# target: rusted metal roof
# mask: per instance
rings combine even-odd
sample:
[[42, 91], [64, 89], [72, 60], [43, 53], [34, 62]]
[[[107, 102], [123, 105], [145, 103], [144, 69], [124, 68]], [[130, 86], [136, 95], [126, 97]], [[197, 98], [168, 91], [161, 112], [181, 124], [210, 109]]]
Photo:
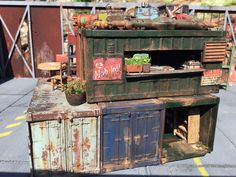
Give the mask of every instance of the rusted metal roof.
[[77, 106], [70, 106], [65, 97], [64, 93], [59, 90], [52, 90], [52, 85], [51, 87], [50, 82], [46, 82], [46, 80], [44, 79], [40, 79], [35, 90], [31, 103], [28, 110], [29, 115], [28, 117], [28, 121], [32, 121], [53, 120], [64, 119], [69, 117], [72, 119], [75, 117], [85, 117], [98, 116], [100, 115], [98, 106], [95, 104], [87, 104], [87, 103]]

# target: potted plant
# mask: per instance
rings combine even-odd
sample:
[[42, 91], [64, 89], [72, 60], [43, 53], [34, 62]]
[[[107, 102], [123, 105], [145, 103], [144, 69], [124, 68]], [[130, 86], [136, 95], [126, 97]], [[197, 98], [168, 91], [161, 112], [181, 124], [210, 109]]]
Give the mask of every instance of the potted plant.
[[138, 58], [134, 58], [135, 57], [131, 58], [125, 58], [125, 71], [128, 73], [138, 73], [142, 72], [142, 64], [140, 59]]
[[71, 80], [70, 82], [69, 80], [65, 86], [65, 91], [64, 89], [66, 97], [66, 98], [69, 104], [73, 106], [78, 105], [79, 105], [86, 102], [85, 87], [85, 83], [79, 80]]
[[143, 72], [145, 73], [149, 73], [150, 71], [151, 65], [150, 61], [151, 63], [151, 59], [148, 54], [141, 54], [140, 59], [141, 57], [143, 68]]
[[125, 58], [125, 71], [128, 73], [140, 72], [139, 73], [143, 71], [145, 73], [146, 73], [150, 72], [151, 62], [150, 64], [151, 59], [147, 53], [143, 53], [141, 54], [134, 54], [132, 58]]

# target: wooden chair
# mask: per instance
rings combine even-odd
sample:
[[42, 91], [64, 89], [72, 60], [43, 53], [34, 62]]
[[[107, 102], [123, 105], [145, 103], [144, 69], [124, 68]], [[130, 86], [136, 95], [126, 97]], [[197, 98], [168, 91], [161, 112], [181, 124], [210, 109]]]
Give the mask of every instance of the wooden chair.
[[55, 89], [59, 89], [64, 90], [64, 85], [66, 81], [67, 77], [67, 61], [68, 63], [67, 55], [61, 54], [57, 54], [56, 57], [56, 62], [59, 62], [60, 63], [60, 67], [59, 74], [52, 77], [51, 76], [52, 87], [53, 85], [53, 90]]
[[64, 90], [64, 85], [66, 81], [67, 77], [67, 63], [61, 62], [60, 61], [60, 65], [59, 74], [55, 75], [50, 78], [51, 80], [52, 85], [53, 89], [53, 90], [58, 89]]

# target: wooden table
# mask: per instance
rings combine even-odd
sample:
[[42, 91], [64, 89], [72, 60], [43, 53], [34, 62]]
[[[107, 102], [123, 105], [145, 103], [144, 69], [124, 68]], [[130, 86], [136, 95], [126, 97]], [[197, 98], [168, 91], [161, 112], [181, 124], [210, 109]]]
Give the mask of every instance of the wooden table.
[[36, 67], [40, 70], [47, 71], [55, 71], [60, 70], [61, 63], [59, 62], [44, 62], [46, 63], [42, 63], [38, 64], [38, 67]]
[[[58, 79], [59, 81], [60, 79], [61, 83], [59, 84], [62, 89], [62, 81], [61, 68], [61, 63], [59, 62], [44, 62], [46, 63], [42, 63], [38, 64], [37, 68], [40, 70], [45, 71], [49, 71], [50, 73], [50, 77], [49, 77], [51, 84], [53, 88], [53, 90], [58, 87], [57, 82]], [[60, 71], [60, 73], [61, 74], [57, 75], [52, 76], [52, 72], [55, 71], [53, 72], [57, 71]]]

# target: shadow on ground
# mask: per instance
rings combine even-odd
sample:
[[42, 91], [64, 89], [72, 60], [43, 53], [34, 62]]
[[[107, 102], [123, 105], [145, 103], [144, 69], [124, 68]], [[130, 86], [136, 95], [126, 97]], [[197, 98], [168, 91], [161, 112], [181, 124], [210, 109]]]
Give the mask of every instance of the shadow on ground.
[[4, 79], [0, 79], [0, 85], [12, 79], [13, 78], [6, 78]]
[[0, 172], [0, 177], [30, 177], [30, 173], [18, 173], [4, 172]]
[[[79, 177], [77, 176], [84, 177], [119, 177], [142, 177], [146, 176], [157, 177], [185, 177], [187, 176], [171, 175], [140, 175], [132, 174], [134, 175], [118, 174], [104, 174], [100, 175], [96, 174], [97, 175], [87, 174], [69, 173], [61, 172], [43, 171], [37, 171], [35, 175], [31, 176], [31, 174], [29, 173], [16, 173], [4, 172], [0, 172], [0, 177]], [[200, 177], [201, 175], [197, 176], [190, 176], [193, 177]], [[214, 177], [213, 175], [212, 177]]]

